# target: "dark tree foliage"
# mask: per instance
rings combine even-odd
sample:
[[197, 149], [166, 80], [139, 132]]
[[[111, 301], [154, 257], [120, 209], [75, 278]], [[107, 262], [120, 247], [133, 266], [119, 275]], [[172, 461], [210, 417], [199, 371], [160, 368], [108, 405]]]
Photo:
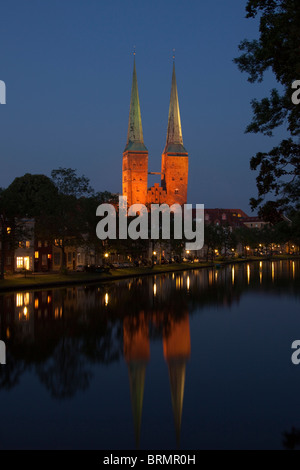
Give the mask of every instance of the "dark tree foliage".
[[7, 251], [14, 248], [18, 242], [32, 236], [33, 235], [26, 231], [25, 226], [20, 220], [25, 219], [35, 219], [36, 227], [41, 226], [44, 228], [48, 227], [48, 230], [53, 227], [53, 212], [57, 206], [58, 202], [58, 193], [56, 188], [52, 181], [47, 177], [43, 175], [39, 175], [25, 174], [24, 176], [16, 178], [6, 190], [0, 189], [0, 238], [1, 244], [0, 279], [4, 279], [4, 261]]
[[93, 194], [94, 192], [93, 188], [90, 186], [90, 182], [88, 178], [83, 175], [79, 177], [76, 173], [76, 170], [69, 168], [64, 168], [60, 167], [59, 169], [54, 169], [51, 173], [51, 177], [60, 194], [67, 196], [72, 196], [77, 198], [81, 196], [88, 196]]
[[249, 83], [262, 82], [265, 72], [272, 71], [278, 83], [278, 89], [270, 90], [270, 96], [260, 100], [252, 100], [253, 119], [245, 132], [261, 133], [267, 136], [273, 136], [273, 131], [280, 127], [286, 128], [287, 138], [268, 152], [260, 152], [252, 158], [250, 166], [252, 170], [259, 171], [257, 178], [257, 185], [258, 195], [250, 201], [252, 209], [259, 209], [259, 214], [272, 222], [278, 222], [278, 215], [284, 212], [291, 213], [300, 209], [300, 105], [293, 104], [292, 97], [294, 91], [292, 87], [293, 82], [300, 79], [300, 0], [248, 0], [246, 8], [247, 18], [254, 18], [259, 16], [260, 22], [258, 39], [250, 41], [246, 39], [240, 43], [239, 50], [243, 53], [234, 60], [240, 70], [248, 74]]

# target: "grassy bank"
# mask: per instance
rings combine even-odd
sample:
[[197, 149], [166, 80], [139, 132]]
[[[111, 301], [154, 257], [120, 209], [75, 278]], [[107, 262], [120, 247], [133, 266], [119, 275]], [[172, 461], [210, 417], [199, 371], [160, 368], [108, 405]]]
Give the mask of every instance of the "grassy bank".
[[35, 273], [24, 276], [20, 274], [6, 275], [5, 279], [0, 281], [0, 291], [6, 291], [41, 288], [46, 287], [54, 287], [66, 285], [93, 283], [112, 281], [126, 278], [175, 272], [220, 266], [228, 264], [272, 260], [286, 260], [290, 259], [295, 260], [300, 257], [290, 257], [282, 255], [271, 258], [251, 257], [242, 259], [240, 258], [224, 260], [217, 259], [213, 262], [185, 263], [166, 265], [156, 265], [152, 267], [134, 267], [118, 269], [111, 269], [109, 273], [99, 273], [71, 272], [65, 275], [58, 273], [45, 273], [47, 274]]

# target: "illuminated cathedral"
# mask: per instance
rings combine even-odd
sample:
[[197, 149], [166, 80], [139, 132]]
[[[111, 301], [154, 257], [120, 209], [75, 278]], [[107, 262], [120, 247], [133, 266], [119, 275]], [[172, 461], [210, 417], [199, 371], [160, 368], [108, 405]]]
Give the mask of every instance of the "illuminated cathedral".
[[[143, 204], [149, 207], [152, 203], [159, 204], [165, 203], [169, 205], [176, 203], [182, 205], [187, 203], [188, 169], [188, 153], [183, 144], [182, 132], [174, 61], [173, 60], [173, 68], [168, 122], [166, 144], [162, 154], [161, 167], [161, 173], [152, 173], [148, 171], [148, 151], [144, 143], [137, 79], [135, 59], [134, 57], [133, 75], [128, 128], [127, 143], [123, 153], [122, 180], [122, 189], [123, 197], [127, 197], [127, 202], [129, 206], [136, 204]], [[161, 184], [157, 183], [148, 189], [148, 174], [157, 174], [161, 176]]]

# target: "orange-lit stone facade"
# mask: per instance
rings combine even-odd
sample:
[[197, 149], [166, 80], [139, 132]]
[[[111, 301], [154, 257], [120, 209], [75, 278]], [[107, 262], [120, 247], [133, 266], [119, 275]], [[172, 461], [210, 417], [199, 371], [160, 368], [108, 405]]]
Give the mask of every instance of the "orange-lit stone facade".
[[148, 152], [134, 152], [128, 151], [123, 153], [123, 179], [122, 183], [123, 191], [123, 196], [126, 196], [128, 205], [130, 206], [134, 204], [146, 204], [147, 198], [148, 167]]
[[162, 186], [165, 190], [167, 195], [166, 201], [169, 206], [175, 203], [182, 205], [187, 203], [188, 170], [188, 154], [184, 155], [174, 155], [166, 153], [162, 155]]
[[122, 184], [123, 190], [123, 196], [127, 196], [127, 200], [129, 207], [133, 204], [143, 204], [147, 206], [154, 204], [166, 204], [171, 205], [175, 203], [182, 205], [187, 203], [188, 169], [188, 154], [182, 155], [162, 154], [162, 161], [161, 186], [157, 183], [148, 189], [148, 153], [144, 152], [128, 152], [123, 153], [123, 180]]
[[152, 186], [152, 187], [148, 189], [147, 196], [147, 205], [154, 204], [162, 204], [167, 203], [167, 195], [165, 190], [157, 183]]

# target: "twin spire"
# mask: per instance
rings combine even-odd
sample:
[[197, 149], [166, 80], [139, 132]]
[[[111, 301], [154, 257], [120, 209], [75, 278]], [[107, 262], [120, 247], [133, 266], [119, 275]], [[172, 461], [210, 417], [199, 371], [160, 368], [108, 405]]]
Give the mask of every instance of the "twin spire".
[[134, 64], [132, 85], [130, 106], [129, 119], [128, 129], [127, 144], [124, 151], [132, 150], [135, 151], [147, 151], [147, 150], [144, 144], [143, 135], [140, 107], [138, 89], [136, 69], [135, 60], [134, 56]]
[[[173, 67], [171, 91], [170, 100], [168, 122], [166, 145], [165, 148], [164, 153], [170, 152], [173, 153], [187, 153], [187, 152], [183, 145], [181, 122], [178, 97], [177, 88], [175, 69], [175, 63], [173, 60]], [[132, 85], [129, 118], [127, 141], [127, 144], [124, 151], [147, 151], [147, 150], [144, 144], [140, 106], [139, 99], [137, 79], [135, 57], [134, 58], [133, 78]]]

